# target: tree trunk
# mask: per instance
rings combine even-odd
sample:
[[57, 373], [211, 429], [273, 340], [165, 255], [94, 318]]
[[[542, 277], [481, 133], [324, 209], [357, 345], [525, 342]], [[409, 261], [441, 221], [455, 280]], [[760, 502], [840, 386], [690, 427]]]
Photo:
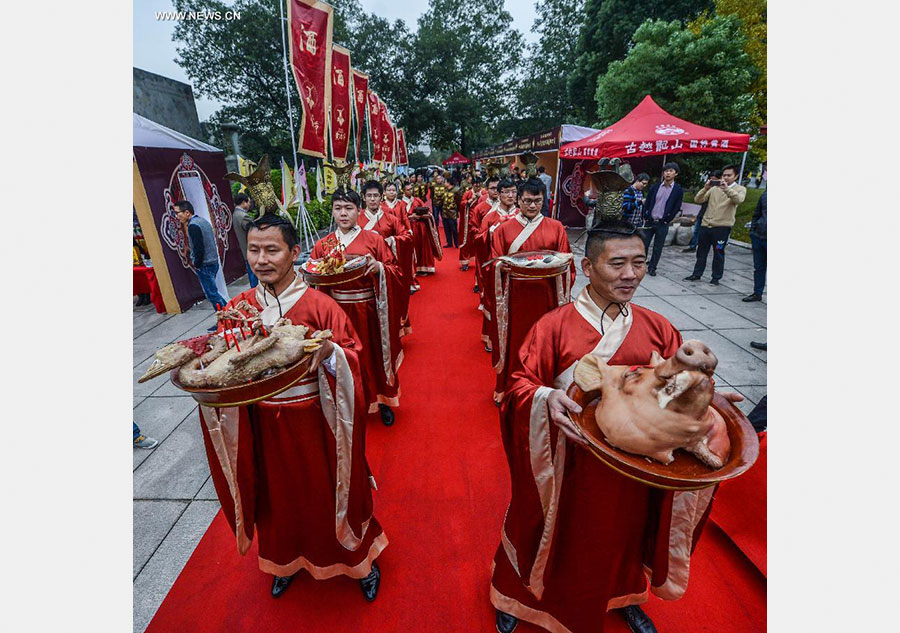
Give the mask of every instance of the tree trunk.
[[464, 123], [461, 127], [461, 142], [460, 151], [465, 157], [467, 154], [467, 147], [465, 129]]

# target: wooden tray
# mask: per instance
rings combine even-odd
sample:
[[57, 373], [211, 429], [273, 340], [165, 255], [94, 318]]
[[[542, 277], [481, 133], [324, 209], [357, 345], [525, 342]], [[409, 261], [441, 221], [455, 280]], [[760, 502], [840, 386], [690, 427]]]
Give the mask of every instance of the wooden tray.
[[307, 268], [311, 263], [319, 260], [308, 259], [300, 268], [305, 279], [310, 285], [319, 286], [326, 286], [343, 284], [363, 277], [366, 269], [364, 255], [348, 254], [344, 257], [346, 257], [347, 262], [343, 271], [337, 274], [327, 275], [312, 272]]
[[605, 439], [595, 421], [594, 413], [600, 398], [600, 390], [584, 392], [573, 382], [566, 394], [582, 407], [582, 414], [569, 413], [570, 419], [577, 425], [587, 438], [590, 452], [605, 464], [625, 476], [655, 488], [670, 490], [696, 490], [712, 486], [722, 481], [736, 477], [747, 471], [755, 462], [759, 453], [758, 437], [750, 422], [736, 406], [718, 393], [714, 394], [711, 405], [723, 416], [731, 444], [731, 454], [721, 469], [712, 469], [691, 454], [683, 450], [675, 451], [673, 461], [667, 465], [614, 448]]
[[183, 385], [178, 378], [179, 368], [173, 369], [170, 374], [171, 382], [178, 388], [190, 394], [199, 404], [212, 407], [229, 407], [253, 404], [272, 397], [288, 389], [293, 386], [308, 374], [312, 358], [312, 353], [308, 353], [291, 366], [276, 374], [247, 384], [215, 389], [205, 388], [194, 388]]
[[510, 255], [497, 258], [502, 261], [511, 276], [519, 278], [546, 278], [553, 277], [567, 272], [570, 268], [571, 258], [563, 264], [556, 266], [537, 265], [527, 266], [529, 258], [564, 255], [551, 250], [537, 250], [535, 251], [523, 251]]

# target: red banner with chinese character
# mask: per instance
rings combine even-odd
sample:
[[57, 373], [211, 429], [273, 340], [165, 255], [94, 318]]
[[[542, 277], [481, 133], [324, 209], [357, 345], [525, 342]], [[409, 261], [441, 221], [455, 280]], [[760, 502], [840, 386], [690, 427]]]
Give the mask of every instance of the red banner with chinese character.
[[329, 4], [315, 0], [288, 0], [288, 23], [290, 27], [290, 57], [292, 69], [300, 97], [302, 116], [298, 135], [300, 152], [318, 158], [326, 158], [327, 148], [327, 117], [330, 105], [332, 84], [330, 76], [332, 49], [333, 10]]
[[351, 80], [350, 51], [334, 44], [332, 52], [331, 69], [331, 102], [330, 129], [332, 153], [334, 159], [346, 160], [349, 147], [352, 110], [351, 97]]
[[379, 103], [381, 114], [381, 125], [380, 129], [382, 157], [380, 160], [393, 163], [395, 160], [396, 141], [394, 127], [391, 121], [385, 104], [379, 98]]
[[397, 132], [397, 148], [398, 152], [397, 163], [399, 165], [408, 165], [408, 161], [407, 148], [404, 129], [398, 127]]
[[369, 125], [372, 144], [372, 160], [379, 161], [384, 161], [381, 146], [381, 134], [382, 112], [380, 99], [374, 91], [369, 91], [368, 95], [369, 105]]
[[352, 75], [354, 101], [356, 120], [356, 145], [358, 149], [361, 145], [363, 125], [366, 120], [366, 105], [368, 93], [368, 84], [369, 76], [353, 68]]

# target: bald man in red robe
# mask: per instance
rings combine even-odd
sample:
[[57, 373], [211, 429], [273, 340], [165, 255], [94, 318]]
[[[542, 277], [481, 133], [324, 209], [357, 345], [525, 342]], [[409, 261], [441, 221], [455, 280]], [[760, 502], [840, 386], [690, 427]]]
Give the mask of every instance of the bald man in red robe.
[[[544, 314], [570, 301], [570, 291], [575, 279], [575, 265], [573, 260], [567, 272], [548, 278], [519, 278], [509, 275], [504, 264], [493, 266], [494, 280], [489, 285], [494, 291], [494, 300], [491, 316], [494, 326], [491, 330], [494, 336], [493, 345], [494, 368], [497, 373], [494, 401], [499, 403], [505, 390], [508, 377], [516, 367], [519, 349], [532, 325]], [[518, 200], [519, 213], [511, 221], [502, 223], [492, 234], [491, 258], [528, 251], [547, 250], [563, 253], [572, 253], [565, 228], [559, 221], [545, 217], [540, 213], [544, 198], [545, 187], [540, 180], [531, 179], [520, 185]]]
[[[402, 273], [403, 288], [411, 287], [413, 279], [413, 254], [412, 231], [404, 225], [400, 216], [392, 211], [386, 211], [381, 192], [382, 186], [378, 181], [370, 180], [364, 184], [363, 191], [365, 208], [359, 215], [359, 225], [365, 230], [374, 231], [382, 236], [396, 259]], [[409, 299], [410, 293], [408, 289], [404, 292], [398, 291], [397, 300], [400, 306], [400, 337], [404, 336], [412, 332], [409, 314]], [[393, 207], [405, 213], [401, 202]], [[389, 183], [388, 187], [395, 190], [395, 185]]]
[[296, 573], [305, 570], [318, 581], [342, 575], [359, 580], [366, 599], [374, 600], [381, 575], [375, 560], [389, 543], [373, 512], [372, 481], [365, 455], [366, 412], [359, 359], [362, 348], [348, 317], [331, 298], [313, 289], [294, 273], [293, 262], [301, 253], [293, 227], [284, 219], [268, 213], [254, 223], [248, 233], [247, 261], [261, 283], [229, 301], [229, 308], [245, 300], [260, 311], [263, 324], [271, 328], [282, 316], [313, 331], [330, 329], [333, 338], [314, 353], [310, 371], [299, 383], [276, 396], [250, 406], [219, 408], [199, 406], [202, 432], [212, 478], [224, 515], [236, 537], [237, 550], [243, 555], [248, 551], [255, 532], [258, 539], [259, 569], [274, 576], [271, 594], [277, 598], [285, 591]]
[[417, 275], [427, 275], [435, 273], [435, 260], [442, 260], [443, 252], [437, 228], [431, 211], [421, 199], [413, 198], [410, 216], [412, 226]]
[[[681, 335], [663, 316], [629, 302], [647, 270], [643, 242], [628, 223], [617, 221], [590, 235], [581, 267], [590, 283], [575, 300], [539, 318], [519, 351], [519, 363], [501, 407], [501, 434], [510, 461], [512, 493], [494, 562], [489, 598], [497, 610], [497, 629], [502, 633], [511, 633], [520, 618], [553, 633], [604, 633], [608, 610], [618, 609], [634, 633], [656, 633], [651, 620], [637, 605], [647, 601], [649, 591], [666, 601], [680, 598], [687, 588], [691, 553], [710, 509], [713, 489], [675, 493], [652, 488], [615, 472], [582, 447], [584, 441], [565, 411], [581, 412], [579, 406], [566, 396], [578, 359], [591, 352], [611, 365], [648, 365], [653, 351], [670, 358], [682, 343]], [[741, 398], [736, 394], [727, 394], [735, 402]]]
[[363, 230], [359, 223], [361, 201], [356, 191], [338, 188], [332, 196], [332, 213], [338, 229], [317, 242], [311, 253], [311, 258], [318, 259], [326, 256], [327, 248], [323, 243], [333, 237], [339, 241], [346, 255], [354, 254], [365, 256], [369, 261], [364, 277], [337, 285], [321, 287], [322, 291], [330, 295], [347, 314], [363, 346], [360, 362], [365, 380], [363, 386], [369, 412], [379, 411], [384, 425], [391, 426], [394, 421], [393, 407], [399, 406], [400, 388], [398, 373], [403, 358], [400, 334], [402, 306], [399, 296], [404, 295], [408, 302], [409, 293], [404, 288], [401, 272], [392, 252], [378, 232]]

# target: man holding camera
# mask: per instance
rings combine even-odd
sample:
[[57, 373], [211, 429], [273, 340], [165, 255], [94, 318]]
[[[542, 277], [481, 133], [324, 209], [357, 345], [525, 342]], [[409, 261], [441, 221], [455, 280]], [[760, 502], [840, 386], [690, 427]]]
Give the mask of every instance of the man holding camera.
[[746, 188], [736, 182], [738, 171], [734, 165], [728, 165], [722, 169], [721, 180], [708, 180], [703, 187], [695, 196], [695, 202], [699, 204], [707, 203], [707, 209], [702, 221], [698, 236], [698, 246], [695, 266], [692, 274], [685, 278], [686, 281], [696, 281], [700, 279], [705, 269], [710, 247], [713, 247], [712, 277], [709, 283], [717, 286], [724, 272], [725, 250], [735, 220], [737, 207], [743, 202], [746, 196]]

